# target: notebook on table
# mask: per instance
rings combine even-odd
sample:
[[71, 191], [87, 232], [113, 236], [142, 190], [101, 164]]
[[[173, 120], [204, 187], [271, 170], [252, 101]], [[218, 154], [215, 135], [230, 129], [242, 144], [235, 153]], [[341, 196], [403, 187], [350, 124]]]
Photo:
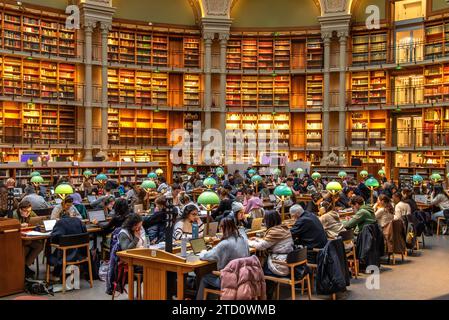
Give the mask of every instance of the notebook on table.
[[199, 255], [201, 251], [206, 250], [207, 250], [206, 242], [205, 242], [204, 238], [199, 238], [197, 239], [191, 239], [190, 242], [191, 247], [193, 252], [195, 255]]

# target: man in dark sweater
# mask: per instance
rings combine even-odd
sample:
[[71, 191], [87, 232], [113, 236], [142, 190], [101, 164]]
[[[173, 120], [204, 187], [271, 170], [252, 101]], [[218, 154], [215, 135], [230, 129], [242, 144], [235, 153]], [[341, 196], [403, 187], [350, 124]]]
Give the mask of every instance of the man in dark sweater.
[[314, 263], [315, 257], [317, 255], [310, 251], [317, 248], [320, 249], [324, 247], [327, 243], [327, 239], [325, 231], [321, 223], [316, 215], [310, 212], [306, 211], [299, 205], [295, 205], [290, 208], [290, 214], [296, 221], [294, 225], [291, 229], [291, 232], [293, 240], [297, 245], [301, 245], [309, 249], [308, 260], [310, 263]]

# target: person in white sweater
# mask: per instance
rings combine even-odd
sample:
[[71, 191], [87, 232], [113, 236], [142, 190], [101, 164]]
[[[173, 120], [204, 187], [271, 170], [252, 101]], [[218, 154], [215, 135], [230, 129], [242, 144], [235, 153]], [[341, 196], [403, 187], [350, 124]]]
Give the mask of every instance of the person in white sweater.
[[395, 210], [394, 219], [395, 220], [399, 220], [408, 215], [411, 214], [411, 210], [410, 205], [402, 201], [402, 194], [399, 192], [395, 192], [397, 193], [394, 193], [392, 198], [395, 205], [394, 210]]
[[180, 219], [176, 223], [174, 227], [173, 236], [174, 240], [180, 240], [183, 238], [192, 239], [192, 225], [195, 221], [198, 225], [198, 236], [200, 239], [203, 235], [204, 224], [202, 222], [199, 216], [199, 211], [197, 206], [193, 204], [188, 204], [184, 209]]
[[376, 219], [380, 227], [383, 228], [387, 225], [394, 220], [395, 213], [395, 209], [392, 204], [391, 200], [387, 195], [383, 194], [381, 194], [378, 198], [378, 200], [374, 207]]
[[431, 195], [431, 204], [432, 206], [436, 206], [440, 208], [440, 211], [436, 212], [437, 213], [432, 214], [432, 220], [437, 221], [438, 217], [444, 217], [443, 211], [447, 209], [449, 209], [449, 197], [441, 186], [435, 186], [433, 191]]

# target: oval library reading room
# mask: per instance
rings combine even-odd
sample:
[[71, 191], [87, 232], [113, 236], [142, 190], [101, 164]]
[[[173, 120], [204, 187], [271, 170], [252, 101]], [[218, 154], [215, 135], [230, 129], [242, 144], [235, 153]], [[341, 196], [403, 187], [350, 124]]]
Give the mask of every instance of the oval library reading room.
[[[201, 318], [224, 315], [281, 317], [281, 305], [294, 303], [300, 306], [366, 300], [449, 300], [449, 0], [0, 0], [0, 306], [15, 305], [17, 300], [56, 301], [100, 300], [119, 306], [130, 303], [137, 308], [140, 300], [157, 300], [170, 317]], [[232, 304], [220, 305], [222, 299]]]

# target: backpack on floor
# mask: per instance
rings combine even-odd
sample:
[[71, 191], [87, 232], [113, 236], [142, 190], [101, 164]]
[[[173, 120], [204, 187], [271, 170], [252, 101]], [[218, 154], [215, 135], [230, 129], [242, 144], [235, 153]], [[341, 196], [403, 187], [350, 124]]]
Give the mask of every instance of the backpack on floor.
[[33, 295], [46, 295], [50, 294], [50, 295], [54, 296], [53, 287], [42, 280], [38, 280], [26, 279], [25, 282], [25, 291], [30, 294]]

